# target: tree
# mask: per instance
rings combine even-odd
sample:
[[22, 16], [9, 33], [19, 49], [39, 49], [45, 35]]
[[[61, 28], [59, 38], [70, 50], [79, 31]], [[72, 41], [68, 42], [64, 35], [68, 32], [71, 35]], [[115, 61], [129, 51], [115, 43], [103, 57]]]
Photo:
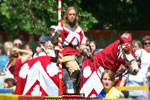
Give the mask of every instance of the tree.
[[[13, 35], [16, 34], [17, 36], [18, 31], [26, 31], [30, 33], [28, 34], [39, 34], [37, 35], [49, 34], [49, 27], [54, 24], [55, 25], [57, 25], [58, 15], [58, 4], [57, 0], [3, 0], [0, 4], [0, 18], [1, 16], [0, 23], [1, 23], [0, 27], [1, 31], [5, 31], [5, 32], [9, 33], [9, 35], [13, 33]], [[93, 24], [97, 23], [98, 22], [96, 18], [92, 16], [92, 14], [86, 11], [83, 11], [81, 7], [80, 8], [81, 0], [62, 0], [62, 13], [68, 6], [72, 6], [76, 7], [79, 13], [80, 17], [79, 21], [84, 30], [86, 31], [91, 28], [92, 28]]]
[[96, 24], [94, 24], [93, 29], [99, 29], [104, 30], [102, 29], [117, 30], [146, 30], [150, 29], [150, 14], [148, 11], [149, 8], [150, 10], [150, 5], [149, 7], [150, 1], [148, 0], [82, 0], [82, 8], [87, 10], [88, 12], [92, 13], [95, 18], [100, 22]]

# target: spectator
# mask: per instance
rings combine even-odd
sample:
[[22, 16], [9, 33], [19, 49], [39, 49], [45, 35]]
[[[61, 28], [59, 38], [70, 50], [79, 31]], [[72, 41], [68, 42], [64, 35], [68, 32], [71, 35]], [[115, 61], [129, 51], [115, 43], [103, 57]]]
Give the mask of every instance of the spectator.
[[21, 48], [19, 47], [23, 45], [23, 44], [22, 40], [18, 38], [17, 38], [13, 40], [13, 46], [19, 48]]
[[92, 41], [88, 44], [90, 44], [91, 50], [93, 56], [97, 54], [98, 53], [100, 53], [103, 49], [102, 48], [98, 49], [97, 50], [96, 42], [94, 41]]
[[134, 52], [139, 49], [142, 49], [142, 43], [138, 40], [133, 40], [132, 43], [132, 47]]
[[86, 41], [86, 45], [89, 45], [90, 43], [89, 39], [87, 39], [89, 38], [85, 36]]
[[95, 41], [91, 41], [90, 43], [91, 51], [93, 56], [97, 54], [96, 43]]
[[52, 41], [47, 41], [47, 43], [46, 47], [42, 46], [41, 45], [41, 50], [46, 53], [47, 56], [56, 57], [55, 54], [54, 47], [52, 43], [50, 42]]
[[4, 43], [4, 48], [5, 52], [8, 57], [10, 56], [10, 50], [13, 46], [13, 42], [9, 41], [5, 42]]
[[5, 71], [5, 67], [9, 60], [9, 58], [5, 55], [2, 54], [3, 50], [3, 46], [4, 45], [0, 44], [0, 87], [1, 87], [4, 79]]
[[3, 54], [3, 46], [4, 45], [0, 44], [0, 75], [4, 74], [5, 65], [7, 64], [9, 60], [8, 56], [4, 55]]
[[1, 55], [3, 56], [0, 56], [0, 74], [1, 76], [4, 72], [6, 64], [9, 62], [9, 58], [5, 55]]
[[105, 70], [102, 74], [101, 79], [102, 85], [103, 83], [104, 88], [101, 92], [101, 93], [97, 95], [97, 97], [109, 99], [115, 99], [124, 98], [124, 96], [122, 92], [113, 87], [115, 79], [114, 73], [113, 72], [109, 70]]
[[[142, 42], [144, 46], [143, 47], [145, 51], [147, 52], [147, 55], [145, 55], [145, 57], [143, 57], [143, 61], [144, 61], [144, 66], [146, 66], [147, 67], [147, 74], [146, 74], [146, 77], [147, 77], [148, 81], [147, 81], [148, 87], [150, 85], [150, 71], [148, 69], [150, 69], [150, 60], [149, 59], [150, 58], [150, 36], [145, 36], [143, 37]], [[150, 92], [149, 95], [150, 95]], [[145, 58], [145, 59], [144, 58]], [[148, 67], [147, 67], [148, 66]]]
[[12, 74], [7, 74], [5, 79], [4, 80], [2, 87], [4, 89], [15, 89], [16, 87], [16, 81], [13, 76]]
[[[147, 83], [145, 82], [147, 81], [146, 76], [146, 72], [148, 67], [148, 65], [146, 69], [146, 67], [144, 61], [147, 55], [146, 51], [143, 49], [142, 48], [141, 42], [137, 40], [133, 40], [132, 42], [132, 46], [136, 56], [140, 58], [138, 59], [141, 59], [141, 62], [138, 63], [141, 63], [141, 68], [137, 74], [138, 75], [133, 75], [129, 74], [126, 76], [127, 80], [126, 81], [126, 86], [146, 86]], [[147, 98], [147, 94], [146, 91], [140, 90], [129, 90], [129, 98], [136, 99], [141, 99], [145, 98], [145, 99]]]
[[12, 74], [13, 74], [15, 79], [17, 80], [19, 76], [19, 72], [21, 67], [25, 61], [29, 60], [32, 56], [32, 52], [28, 50], [26, 50], [20, 49], [16, 47], [15, 47], [11, 49], [10, 54], [10, 61], [7, 68], [9, 69]]
[[[19, 48], [24, 50], [28, 50], [32, 52], [33, 52], [33, 50], [30, 44], [26, 43], [24, 44]], [[32, 58], [33, 57], [29, 58], [32, 59]], [[24, 55], [26, 55], [25, 53]]]
[[49, 28], [50, 30], [50, 32], [52, 36], [54, 36], [57, 30], [57, 26], [53, 25]]
[[[148, 68], [148, 67], [150, 64], [149, 57], [150, 59], [150, 54], [148, 52], [148, 47], [147, 43], [145, 47], [144, 41], [143, 39], [143, 43], [144, 46], [142, 46], [141, 45], [142, 43], [140, 41], [136, 40], [132, 42], [133, 48], [135, 52], [135, 55], [139, 57], [141, 61], [141, 67], [143, 67]], [[143, 49], [142, 47], [143, 47], [145, 48]], [[142, 38], [144, 39], [146, 38]], [[136, 50], [135, 48], [136, 46]], [[147, 40], [146, 39], [146, 41], [147, 41]], [[147, 51], [146, 52], [146, 50], [147, 50]]]
[[143, 45], [144, 51], [145, 49], [148, 53], [149, 55], [150, 53], [150, 36], [144, 36], [142, 40], [142, 42], [144, 46]]
[[33, 56], [33, 58], [35, 58], [39, 56], [46, 56], [46, 53], [42, 51], [41, 46], [44, 47], [46, 47], [47, 42], [46, 44], [47, 40], [48, 42], [47, 38], [48, 39], [46, 36], [41, 36], [39, 39], [39, 46], [36, 47], [36, 52]]
[[57, 26], [53, 25], [49, 28], [50, 30], [51, 38], [50, 36], [52, 44], [54, 45], [54, 49], [57, 49], [58, 47], [58, 39], [59, 35], [57, 33]]
[[3, 55], [3, 46], [0, 42], [0, 87], [2, 87], [3, 82], [5, 74], [5, 67], [9, 60], [9, 58], [5, 55]]
[[33, 49], [31, 45], [27, 43], [25, 44], [23, 44], [23, 48], [22, 49], [28, 50], [33, 52]]
[[41, 45], [36, 48], [36, 52], [33, 56], [33, 58], [40, 56], [45, 56], [49, 55], [50, 56], [55, 57], [55, 53], [53, 49], [54, 48], [53, 45], [50, 40], [51, 40], [50, 37], [45, 36], [41, 36], [39, 40], [39, 44]]
[[139, 54], [139, 50], [141, 53], [146, 51], [143, 51], [142, 47], [142, 43], [138, 40], [133, 40], [132, 43], [132, 47], [134, 54], [135, 52], [136, 57], [140, 64], [138, 65], [142, 64], [140, 63], [141, 61], [141, 56], [143, 56]]

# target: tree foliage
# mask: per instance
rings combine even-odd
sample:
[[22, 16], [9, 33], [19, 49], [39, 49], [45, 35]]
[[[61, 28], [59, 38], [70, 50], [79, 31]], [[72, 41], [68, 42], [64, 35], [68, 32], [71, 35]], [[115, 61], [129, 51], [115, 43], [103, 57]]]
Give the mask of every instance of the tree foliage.
[[[63, 17], [63, 13], [68, 6], [74, 6], [78, 11], [80, 16], [79, 17], [79, 24], [83, 27], [84, 31], [86, 31], [90, 29], [100, 29], [121, 30], [149, 30], [150, 28], [150, 14], [148, 11], [150, 8], [149, 3], [150, 5], [150, 0], [62, 0], [62, 15]], [[49, 27], [52, 25], [57, 25], [58, 13], [58, 1], [56, 0], [0, 0], [0, 30], [6, 32], [10, 34], [15, 33], [16, 33], [17, 36], [18, 31], [26, 31], [30, 33], [31, 34], [38, 34], [40, 35], [45, 34], [49, 34]]]
[[94, 17], [96, 17], [99, 21], [99, 23], [95, 24], [93, 27], [93, 29], [102, 29], [119, 30], [146, 30], [150, 29], [150, 13], [148, 12], [150, 8], [150, 0], [82, 0], [82, 8], [87, 10], [88, 12], [92, 13]]
[[[49, 27], [52, 25], [57, 25], [58, 15], [58, 1], [56, 0], [3, 0], [0, 4], [0, 18], [1, 16], [0, 23], [1, 23], [0, 27], [1, 31], [4, 31], [10, 34], [15, 33], [16, 33], [17, 36], [18, 31], [26, 31], [30, 33], [31, 34], [37, 34], [41, 35], [45, 34], [49, 34]], [[98, 22], [96, 18], [92, 16], [92, 14], [86, 11], [83, 11], [80, 5], [81, 4], [81, 0], [62, 0], [62, 14], [68, 6], [72, 6], [76, 7], [79, 13], [80, 17], [79, 21], [81, 26], [82, 26], [85, 31], [91, 28], [92, 28], [93, 24], [94, 24]]]

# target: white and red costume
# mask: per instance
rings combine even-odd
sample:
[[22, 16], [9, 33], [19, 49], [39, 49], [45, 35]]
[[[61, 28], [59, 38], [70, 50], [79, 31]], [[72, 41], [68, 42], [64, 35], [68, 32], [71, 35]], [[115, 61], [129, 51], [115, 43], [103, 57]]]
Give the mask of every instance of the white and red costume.
[[[81, 27], [79, 26], [73, 31], [65, 26], [63, 25], [61, 25], [61, 26], [63, 30], [62, 31], [62, 35], [61, 35], [63, 43], [62, 44], [63, 46], [67, 46], [74, 47], [82, 45], [80, 44], [85, 44], [86, 42], [84, 33]], [[72, 48], [64, 48], [62, 52], [63, 52], [63, 56], [68, 55], [77, 55], [77, 52]]]

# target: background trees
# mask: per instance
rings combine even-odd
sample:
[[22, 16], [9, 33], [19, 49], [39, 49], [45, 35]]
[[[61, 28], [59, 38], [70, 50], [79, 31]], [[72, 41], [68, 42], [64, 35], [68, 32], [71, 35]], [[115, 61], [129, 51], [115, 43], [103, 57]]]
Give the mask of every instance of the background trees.
[[[38, 34], [40, 35], [45, 34], [49, 34], [49, 27], [54, 24], [55, 25], [57, 25], [58, 13], [58, 5], [57, 0], [2, 0], [0, 4], [0, 27], [1, 31], [7, 32], [10, 36], [13, 32], [13, 35], [17, 34], [18, 31], [26, 31], [30, 33], [28, 34]], [[92, 16], [92, 14], [86, 11], [83, 11], [80, 4], [81, 4], [81, 0], [62, 0], [62, 15], [64, 11], [68, 6], [75, 6], [79, 12], [80, 18], [79, 20], [80, 24], [86, 32], [89, 28], [92, 28], [93, 24], [97, 23], [98, 22], [95, 17]]]
[[[79, 13], [80, 17], [79, 21], [85, 32], [86, 31], [92, 29], [99, 29], [104, 30], [102, 29], [111, 30], [149, 30], [150, 28], [150, 12], [149, 14], [150, 6], [150, 1], [148, 0], [62, 0], [62, 16], [64, 11], [68, 6], [75, 6], [77, 9]], [[52, 24], [57, 25], [57, 4], [57, 0], [0, 0], [0, 31], [6, 32], [9, 34], [7, 35], [17, 34], [18, 31], [26, 31], [30, 33], [28, 34], [38, 34], [40, 35], [45, 34], [49, 34], [49, 29], [48, 29]]]
[[148, 12], [150, 9], [150, 1], [148, 0], [82, 0], [82, 8], [87, 10], [87, 11], [92, 13], [94, 17], [96, 17], [99, 22], [93, 26], [93, 29], [102, 29], [119, 30], [149, 30], [150, 28], [150, 13]]

